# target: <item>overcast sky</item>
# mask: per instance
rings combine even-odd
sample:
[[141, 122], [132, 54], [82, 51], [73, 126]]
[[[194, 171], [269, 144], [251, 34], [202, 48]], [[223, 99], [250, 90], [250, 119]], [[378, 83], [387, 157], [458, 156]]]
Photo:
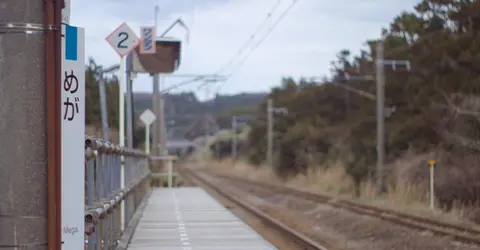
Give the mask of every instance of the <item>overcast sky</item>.
[[[126, 0], [72, 0], [70, 25], [86, 28], [86, 57], [93, 57], [97, 63], [108, 66], [119, 62], [119, 56], [104, 39], [125, 20], [139, 36], [139, 26], [154, 24], [154, 8], [156, 4], [160, 8], [157, 34], [160, 33], [179, 17], [183, 19], [190, 30], [188, 44], [185, 30], [178, 26], [168, 35], [183, 40], [182, 61], [178, 74], [212, 74], [227, 66], [220, 74], [229, 74], [233, 72], [232, 76], [220, 89], [220, 93], [228, 93], [268, 91], [271, 87], [279, 84], [282, 76], [302, 77], [321, 76], [329, 73], [329, 65], [339, 50], [346, 48], [356, 53], [365, 46], [365, 40], [380, 37], [381, 28], [387, 26], [397, 14], [404, 10], [411, 10], [419, 0], [298, 0], [277, 26], [250, 55], [242, 66], [238, 64], [267, 33], [269, 29], [294, 0]], [[147, 75], [139, 75], [134, 81], [134, 91], [148, 92], [152, 90], [151, 78]], [[267, 16], [279, 1], [280, 4], [243, 53], [238, 54], [239, 49], [246, 43], [261, 24], [267, 20]], [[201, 83], [195, 83], [178, 89], [174, 92], [196, 90]], [[166, 78], [167, 87], [183, 79]], [[205, 90], [197, 91], [202, 100], [205, 96]], [[218, 84], [210, 89], [213, 93], [218, 89]], [[233, 58], [233, 64], [227, 64]]]

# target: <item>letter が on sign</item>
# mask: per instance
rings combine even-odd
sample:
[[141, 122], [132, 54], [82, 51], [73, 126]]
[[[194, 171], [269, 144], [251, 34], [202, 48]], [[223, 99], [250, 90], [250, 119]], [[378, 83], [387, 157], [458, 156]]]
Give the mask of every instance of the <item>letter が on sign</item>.
[[143, 54], [155, 54], [156, 52], [156, 46], [155, 42], [156, 34], [156, 26], [149, 26], [147, 27], [141, 27], [140, 31], [141, 33], [141, 38], [140, 53]]
[[61, 187], [62, 191], [61, 206], [62, 236], [62, 250], [84, 250], [84, 206], [85, 159], [84, 151], [85, 129], [85, 29], [67, 25], [62, 25], [62, 59], [61, 72], [62, 78], [60, 86], [61, 96], [61, 114], [59, 114], [61, 122]]

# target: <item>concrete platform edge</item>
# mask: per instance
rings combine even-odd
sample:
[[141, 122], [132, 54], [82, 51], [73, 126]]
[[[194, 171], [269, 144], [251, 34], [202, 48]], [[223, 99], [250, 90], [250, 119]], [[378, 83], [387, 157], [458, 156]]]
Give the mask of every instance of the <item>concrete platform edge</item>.
[[154, 189], [150, 188], [149, 189], [147, 195], [145, 195], [142, 201], [132, 217], [132, 218], [123, 233], [120, 239], [119, 243], [115, 249], [116, 250], [127, 250], [129, 244], [131, 239], [133, 236], [136, 228], [145, 208], [151, 195]]

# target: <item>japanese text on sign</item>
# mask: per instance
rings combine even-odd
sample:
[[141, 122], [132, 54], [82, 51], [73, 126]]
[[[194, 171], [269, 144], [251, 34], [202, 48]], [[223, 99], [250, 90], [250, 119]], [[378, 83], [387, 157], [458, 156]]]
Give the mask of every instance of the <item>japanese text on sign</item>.
[[[63, 86], [64, 91], [68, 93], [67, 94], [66, 101], [64, 101], [64, 114], [63, 119], [66, 120], [71, 121], [74, 119], [75, 115], [79, 113], [79, 107], [78, 103], [80, 99], [74, 95], [77, 92], [78, 88], [78, 80], [73, 71], [72, 69], [69, 74], [66, 70], [64, 73], [64, 78], [65, 78]], [[72, 95], [73, 96], [69, 96], [68, 94]]]
[[140, 53], [143, 54], [155, 54], [156, 50], [155, 43], [154, 38], [155, 40], [155, 30], [156, 30], [155, 26], [150, 26], [152, 27], [141, 27], [141, 42]]
[[62, 78], [61, 83], [58, 87], [61, 92], [61, 114], [59, 114], [61, 122], [61, 185], [62, 200], [61, 204], [62, 240], [62, 250], [84, 250], [84, 224], [85, 170], [85, 156], [84, 152], [85, 138], [85, 29], [67, 25], [62, 25]]

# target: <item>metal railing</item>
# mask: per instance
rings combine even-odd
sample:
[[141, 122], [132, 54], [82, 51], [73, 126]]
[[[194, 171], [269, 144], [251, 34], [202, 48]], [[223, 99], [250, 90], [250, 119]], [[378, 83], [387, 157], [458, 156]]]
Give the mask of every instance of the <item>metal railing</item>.
[[177, 158], [176, 156], [154, 156], [149, 158], [151, 159], [149, 160], [156, 161], [162, 161], [167, 164], [166, 165], [167, 169], [167, 173], [163, 173], [155, 172], [151, 173], [151, 178], [154, 179], [159, 179], [165, 177], [167, 177], [168, 183], [168, 188], [172, 188], [173, 186], [173, 177], [176, 177], [177, 175], [173, 168], [173, 162], [178, 159]]
[[149, 190], [149, 158], [147, 154], [141, 151], [123, 148], [117, 145], [90, 137], [86, 137], [85, 143], [86, 171], [85, 223], [86, 245], [86, 249], [93, 250], [115, 249], [118, 244], [124, 229], [128, 224], [137, 208]]

